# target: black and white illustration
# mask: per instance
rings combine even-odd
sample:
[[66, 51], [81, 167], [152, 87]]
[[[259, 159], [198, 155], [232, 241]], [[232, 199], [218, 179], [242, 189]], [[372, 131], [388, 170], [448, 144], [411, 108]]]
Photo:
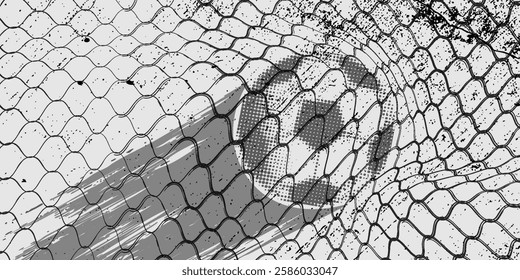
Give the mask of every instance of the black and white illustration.
[[520, 259], [520, 2], [505, 0], [12, 0], [0, 0], [0, 259], [174, 259], [333, 260], [374, 259]]

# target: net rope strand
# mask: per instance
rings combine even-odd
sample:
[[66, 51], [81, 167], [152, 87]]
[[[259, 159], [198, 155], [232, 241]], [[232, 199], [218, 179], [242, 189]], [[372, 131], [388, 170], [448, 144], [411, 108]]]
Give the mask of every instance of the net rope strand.
[[0, 9], [0, 259], [491, 259], [519, 259], [520, 250], [518, 159], [520, 152], [518, 73], [519, 6], [515, 1], [425, 1], [421, 0], [359, 1], [194, 1], [31, 1], [3, 0]]

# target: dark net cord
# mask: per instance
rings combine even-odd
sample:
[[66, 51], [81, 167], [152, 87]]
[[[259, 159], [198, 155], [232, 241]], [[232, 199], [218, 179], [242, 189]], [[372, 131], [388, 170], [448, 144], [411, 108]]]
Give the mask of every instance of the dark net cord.
[[520, 249], [520, 185], [519, 181], [520, 151], [518, 74], [519, 66], [520, 7], [513, 1], [431, 1], [419, 0], [371, 1], [173, 0], [34, 1], [0, 0], [0, 259], [495, 259], [519, 259]]

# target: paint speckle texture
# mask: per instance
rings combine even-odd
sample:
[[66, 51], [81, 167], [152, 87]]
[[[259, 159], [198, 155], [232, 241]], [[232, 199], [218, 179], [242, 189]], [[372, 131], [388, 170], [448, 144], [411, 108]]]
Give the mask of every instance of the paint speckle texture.
[[459, 3], [454, 1], [288, 0], [275, 1], [189, 0], [61, 0], [39, 1], [0, 0], [0, 257], [10, 259], [520, 259], [520, 105], [518, 89], [520, 70], [520, 11], [518, 3], [491, 0]]

